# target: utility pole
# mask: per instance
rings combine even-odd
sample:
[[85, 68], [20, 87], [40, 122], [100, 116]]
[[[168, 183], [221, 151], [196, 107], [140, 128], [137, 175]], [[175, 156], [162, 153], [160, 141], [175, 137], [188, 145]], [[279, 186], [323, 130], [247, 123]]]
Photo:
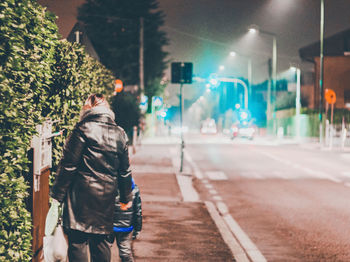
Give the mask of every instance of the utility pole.
[[248, 94], [251, 99], [252, 91], [252, 59], [250, 58], [248, 58]]
[[268, 122], [267, 120], [268, 125], [270, 120], [272, 119], [271, 114], [271, 95], [272, 77], [272, 61], [270, 58], [268, 61], [268, 69], [269, 79], [267, 89], [267, 114], [266, 114]]
[[144, 93], [144, 21], [142, 17], [140, 19], [140, 37], [139, 42], [140, 40], [139, 55], [139, 73], [140, 87], [141, 97]]
[[[184, 107], [183, 90], [183, 80], [181, 80], [180, 87], [180, 118], [181, 136], [181, 156], [180, 169], [180, 173], [184, 172], [183, 171], [183, 167], [184, 151], [185, 146], [183, 130], [183, 117]], [[181, 74], [183, 74], [183, 64], [181, 67]]]
[[324, 94], [324, 84], [323, 86], [324, 78], [324, 0], [321, 0], [320, 30], [320, 78], [319, 83], [320, 89], [319, 87], [320, 93], [319, 116], [319, 124], [320, 129], [319, 131], [320, 133], [319, 140], [321, 144], [323, 141], [323, 121], [322, 116], [323, 112]]
[[276, 103], [277, 85], [276, 87], [277, 81], [277, 44], [276, 35], [272, 34], [273, 40], [273, 48], [272, 75], [273, 93], [272, 91], [273, 103], [273, 107], [272, 111], [273, 115], [273, 128], [274, 136], [277, 132], [276, 113]]
[[181, 144], [180, 173], [182, 173], [183, 169], [183, 163], [185, 143], [184, 141], [183, 122], [184, 105], [183, 86], [185, 84], [191, 84], [192, 82], [193, 68], [193, 64], [191, 63], [178, 62], [174, 62], [172, 63], [171, 64], [171, 83], [179, 83], [180, 85], [180, 114]]
[[300, 68], [296, 68], [296, 106], [296, 137], [299, 141], [300, 137], [300, 117], [301, 101], [300, 103], [301, 97], [301, 72]]

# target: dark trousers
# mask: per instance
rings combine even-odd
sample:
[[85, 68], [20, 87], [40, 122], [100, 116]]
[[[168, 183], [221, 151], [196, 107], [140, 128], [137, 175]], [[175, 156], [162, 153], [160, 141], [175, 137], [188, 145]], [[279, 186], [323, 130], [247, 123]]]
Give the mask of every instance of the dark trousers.
[[119, 256], [121, 260], [121, 262], [134, 262], [134, 260], [132, 250], [132, 233], [134, 232], [130, 231], [132, 232], [114, 232], [114, 234], [109, 236], [109, 241], [112, 247], [113, 242], [115, 237], [119, 252]]
[[88, 262], [88, 256], [89, 258], [88, 249], [89, 248], [91, 258], [90, 262], [110, 262], [111, 256], [110, 248], [107, 241], [107, 235], [93, 234], [86, 233], [79, 231], [73, 230], [69, 230], [67, 233], [69, 246], [68, 249], [68, 257], [70, 262]]

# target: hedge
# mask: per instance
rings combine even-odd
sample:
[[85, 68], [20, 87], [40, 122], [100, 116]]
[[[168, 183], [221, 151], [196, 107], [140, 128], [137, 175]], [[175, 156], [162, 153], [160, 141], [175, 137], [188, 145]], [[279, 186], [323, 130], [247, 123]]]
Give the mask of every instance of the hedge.
[[29, 162], [27, 155], [32, 137], [35, 133], [35, 126], [41, 123], [48, 117], [57, 122], [55, 128], [68, 130], [65, 135], [55, 139], [53, 148], [54, 168], [60, 158], [63, 142], [79, 116], [79, 112], [83, 102], [90, 92], [102, 92], [109, 95], [113, 87], [113, 76], [111, 72], [85, 53], [83, 48], [76, 44], [71, 44], [64, 40], [60, 41], [54, 15], [49, 13], [33, 0], [2, 0], [0, 6], [0, 134], [0, 261], [30, 261], [32, 256], [31, 251], [31, 214], [27, 211], [25, 203], [27, 199], [29, 187], [24, 177], [29, 175]]
[[53, 82], [51, 86], [50, 95], [48, 101], [48, 105], [43, 111], [45, 115], [54, 121], [54, 128], [57, 130], [64, 130], [64, 136], [56, 137], [53, 141], [53, 172], [61, 157], [62, 149], [65, 140], [67, 136], [73, 128], [75, 123], [78, 121], [81, 108], [84, 102], [90, 93], [103, 93], [108, 97], [111, 95], [114, 88], [113, 81], [114, 77], [112, 73], [94, 59], [87, 55], [82, 47], [77, 44], [71, 44], [65, 40], [61, 40], [56, 47], [55, 60], [56, 61], [53, 65]]

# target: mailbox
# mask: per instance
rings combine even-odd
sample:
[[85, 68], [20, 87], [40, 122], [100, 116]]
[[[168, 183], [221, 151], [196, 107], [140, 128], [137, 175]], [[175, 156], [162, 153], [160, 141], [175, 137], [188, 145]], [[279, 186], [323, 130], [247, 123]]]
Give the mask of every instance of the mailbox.
[[62, 131], [54, 133], [52, 133], [52, 126], [53, 122], [51, 120], [47, 120], [41, 125], [37, 125], [36, 129], [38, 133], [37, 135], [33, 137], [31, 146], [32, 146], [34, 153], [33, 158], [34, 188], [34, 192], [40, 191], [40, 181], [39, 177], [41, 174], [42, 170], [47, 169], [52, 167], [52, 143], [51, 141], [52, 137], [57, 136], [62, 134]]

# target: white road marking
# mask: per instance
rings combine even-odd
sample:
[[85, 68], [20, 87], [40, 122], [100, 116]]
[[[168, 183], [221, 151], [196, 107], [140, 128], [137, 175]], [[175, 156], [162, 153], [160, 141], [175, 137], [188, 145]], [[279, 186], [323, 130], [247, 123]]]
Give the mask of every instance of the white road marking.
[[186, 149], [185, 151], [184, 149], [184, 156], [185, 158], [189, 163], [192, 167], [193, 171], [195, 175], [198, 179], [203, 179], [203, 177], [204, 177], [202, 173], [195, 163], [194, 162], [192, 158]]
[[268, 261], [266, 259], [259, 250], [256, 246], [241, 228], [237, 222], [233, 219], [231, 215], [227, 214], [223, 216], [223, 217], [232, 232], [237, 239], [244, 248], [250, 258], [253, 262], [264, 262]]
[[214, 187], [210, 184], [205, 184], [205, 187], [208, 189], [212, 189]]
[[281, 162], [285, 164], [293, 167], [297, 169], [301, 170], [311, 176], [322, 179], [327, 179], [337, 183], [343, 182], [340, 179], [336, 178], [333, 176], [321, 171], [316, 171], [311, 169], [307, 167], [304, 167], [300, 165], [296, 164], [284, 159], [278, 157], [266, 152], [260, 151], [259, 150], [260, 153], [265, 155], [277, 161]]
[[215, 189], [211, 189], [210, 188], [209, 193], [213, 195], [217, 195], [218, 193]]
[[222, 198], [220, 196], [216, 195], [214, 197], [213, 195], [213, 200], [218, 201], [222, 201]]
[[172, 160], [174, 171], [172, 172], [176, 174], [176, 177], [183, 199], [184, 202], [198, 202], [200, 198], [197, 192], [194, 188], [192, 184], [192, 176], [187, 175], [183, 175], [180, 173], [178, 173], [179, 167], [179, 163], [177, 155], [177, 152], [175, 148], [170, 148], [170, 152], [172, 156]]
[[204, 179], [201, 181], [205, 184], [208, 184], [210, 182], [206, 179]]
[[206, 201], [205, 204], [209, 213], [210, 214], [220, 233], [223, 238], [223, 239], [230, 249], [235, 259], [235, 261], [240, 262], [248, 262], [250, 261], [247, 256], [245, 251], [239, 244], [222, 217], [220, 215], [212, 202]]
[[350, 177], [350, 171], [345, 171], [341, 172], [342, 175], [346, 177]]
[[345, 159], [349, 159], [350, 161], [350, 154], [348, 153], [345, 153], [341, 154], [341, 157]]
[[182, 193], [184, 203], [185, 202], [198, 202], [199, 200], [199, 196], [196, 190], [193, 188], [192, 183], [192, 177], [179, 174], [176, 175], [176, 176], [181, 193]]
[[227, 180], [227, 177], [224, 172], [220, 171], [209, 171], [205, 172], [205, 175], [211, 180]]
[[[229, 247], [234, 256], [234, 257], [237, 262], [265, 262], [266, 260], [254, 244], [239, 226], [233, 219], [231, 215], [227, 214], [223, 216], [220, 216], [215, 207], [213, 203], [206, 201], [205, 204], [207, 209], [215, 223], [224, 240]], [[191, 165], [198, 179], [203, 179], [203, 176], [201, 172], [198, 167], [186, 151], [187, 160]], [[217, 191], [211, 188], [208, 192], [214, 195], [213, 197], [219, 197]], [[223, 205], [219, 204], [222, 212], [226, 212]], [[204, 185], [206, 186], [210, 185], [209, 183]], [[218, 202], [223, 204], [226, 206], [223, 202]], [[235, 240], [237, 239], [240, 243], [240, 244]], [[250, 260], [248, 259], [247, 254], [250, 258]]]
[[292, 176], [288, 175], [288, 173], [278, 170], [278, 171], [276, 170], [271, 173], [278, 178], [287, 179], [291, 179], [291, 177]]
[[229, 211], [227, 205], [223, 202], [217, 202], [216, 204], [217, 208], [219, 211], [221, 215], [225, 215], [229, 213]]
[[248, 178], [253, 179], [251, 178], [258, 179], [263, 179], [263, 176], [257, 172], [253, 171], [242, 171], [244, 172], [239, 172], [239, 175], [242, 177]]

